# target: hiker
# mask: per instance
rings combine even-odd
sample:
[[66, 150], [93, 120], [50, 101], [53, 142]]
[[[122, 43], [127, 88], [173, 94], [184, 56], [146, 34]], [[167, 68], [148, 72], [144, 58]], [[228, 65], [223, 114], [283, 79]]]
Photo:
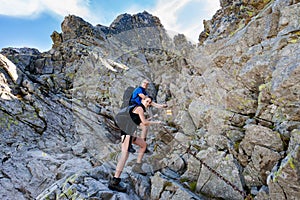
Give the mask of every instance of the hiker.
[[[122, 172], [129, 155], [128, 149], [129, 147], [130, 141], [132, 138], [132, 143], [138, 145], [140, 148], [137, 159], [137, 163], [135, 165], [132, 169], [135, 172], [142, 174], [147, 174], [141, 169], [142, 163], [142, 159], [147, 145], [144, 139], [141, 138], [128, 135], [123, 131], [122, 132], [122, 151], [121, 156], [116, 167], [116, 170], [114, 176], [110, 181], [108, 187], [113, 190], [118, 190], [116, 191], [125, 192], [127, 188], [120, 185], [120, 180], [121, 182], [120, 176]], [[162, 122], [160, 121], [150, 121], [145, 118], [144, 112], [146, 112], [146, 108], [150, 106], [152, 102], [152, 98], [150, 97], [146, 97], [141, 101], [141, 105], [137, 105], [132, 108], [129, 112], [131, 118], [134, 122], [136, 126], [139, 125], [147, 126], [155, 124], [159, 124]]]
[[[141, 85], [134, 90], [131, 96], [131, 98], [129, 104], [130, 105], [140, 105], [143, 98], [144, 100], [148, 95], [146, 91], [147, 87], [148, 89], [149, 81], [146, 79], [144, 79], [141, 83]], [[147, 135], [148, 130], [147, 127], [142, 124], [140, 126], [142, 130], [141, 137], [143, 139], [146, 141]], [[153, 106], [157, 108], [166, 108], [168, 107], [167, 104], [159, 104], [152, 101], [151, 106]], [[133, 151], [135, 150], [131, 147], [129, 148]], [[148, 151], [150, 150], [146, 149], [146, 153], [150, 152]]]
[[[147, 94], [146, 89], [148, 88], [149, 82], [147, 79], [144, 79], [141, 83], [141, 85], [134, 90], [131, 96], [130, 102], [129, 105], [139, 105], [141, 104], [141, 100], [145, 98], [145, 97], [149, 95]], [[159, 108], [167, 108], [167, 104], [159, 104], [152, 101], [151, 106], [153, 106]]]

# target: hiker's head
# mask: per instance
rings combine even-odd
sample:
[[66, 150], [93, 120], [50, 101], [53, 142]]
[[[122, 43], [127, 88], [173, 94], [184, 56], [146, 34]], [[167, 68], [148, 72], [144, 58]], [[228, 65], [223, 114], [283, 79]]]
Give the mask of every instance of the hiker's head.
[[150, 82], [146, 79], [144, 79], [141, 83], [141, 87], [146, 88], [148, 87], [149, 83]]
[[147, 96], [146, 98], [142, 100], [142, 104], [146, 107], [150, 107], [150, 106], [152, 102], [152, 97]]

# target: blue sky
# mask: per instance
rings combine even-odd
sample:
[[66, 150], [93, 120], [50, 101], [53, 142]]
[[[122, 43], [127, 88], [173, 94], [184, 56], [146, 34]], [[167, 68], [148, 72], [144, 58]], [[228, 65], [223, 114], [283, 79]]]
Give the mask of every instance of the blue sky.
[[155, 16], [159, 17], [163, 25], [168, 31], [178, 33], [183, 33], [192, 41], [197, 42], [198, 37], [203, 28], [203, 20], [209, 20], [220, 7], [219, 0], [63, 0], [0, 0], [0, 49], [7, 47], [30, 47], [39, 49], [42, 52], [51, 49], [52, 42], [50, 36], [54, 30], [61, 32], [60, 26], [65, 16], [72, 14], [77, 15], [93, 25], [100, 24], [108, 27], [118, 15], [126, 13], [135, 14], [145, 10]]

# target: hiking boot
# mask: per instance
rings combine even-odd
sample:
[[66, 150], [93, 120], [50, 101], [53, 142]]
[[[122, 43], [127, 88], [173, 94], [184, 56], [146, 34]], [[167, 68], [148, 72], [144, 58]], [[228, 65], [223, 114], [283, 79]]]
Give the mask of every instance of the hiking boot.
[[112, 177], [114, 178], [110, 180], [108, 186], [109, 189], [118, 191], [119, 192], [126, 192], [127, 188], [121, 185], [120, 186], [121, 179], [119, 178]]
[[144, 171], [143, 171], [142, 167], [142, 163], [137, 163], [133, 166], [132, 171], [135, 173], [137, 173], [145, 176], [146, 175], [148, 174]]
[[129, 144], [128, 151], [130, 153], [135, 153], [136, 151], [131, 144], [130, 146]]

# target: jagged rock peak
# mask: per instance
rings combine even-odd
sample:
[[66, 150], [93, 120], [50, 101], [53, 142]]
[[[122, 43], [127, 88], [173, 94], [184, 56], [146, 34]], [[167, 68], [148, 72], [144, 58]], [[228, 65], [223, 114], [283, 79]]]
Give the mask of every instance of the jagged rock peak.
[[[93, 28], [92, 24], [89, 23], [85, 21], [81, 18], [77, 16], [73, 15], [67, 15], [61, 25], [61, 28], [63, 33], [62, 37], [63, 41], [65, 41], [69, 39], [74, 39], [81, 36], [82, 35], [89, 35], [94, 36], [93, 31], [94, 28]], [[54, 33], [51, 35], [54, 35], [55, 31]]]
[[110, 28], [117, 30], [122, 31], [130, 30], [134, 28], [151, 27], [155, 26], [159, 27], [163, 27], [163, 26], [160, 21], [159, 18], [152, 15], [146, 11], [142, 12], [144, 13], [140, 13], [133, 15], [127, 14], [127, 13], [119, 15], [112, 23], [110, 26]]
[[83, 19], [79, 17], [74, 15], [67, 15], [61, 25], [62, 32], [61, 34], [55, 31], [52, 33], [51, 37], [53, 41], [53, 46], [54, 48], [58, 47], [61, 43], [71, 39], [75, 39], [85, 37], [94, 38], [98, 39], [103, 40], [109, 35], [117, 34], [125, 31], [132, 30], [139, 28], [156, 27], [162, 30], [164, 29], [158, 17], [152, 15], [145, 11], [144, 12], [132, 15], [128, 14], [122, 14], [117, 17], [112, 23], [109, 27], [99, 24], [95, 26], [87, 22]]

